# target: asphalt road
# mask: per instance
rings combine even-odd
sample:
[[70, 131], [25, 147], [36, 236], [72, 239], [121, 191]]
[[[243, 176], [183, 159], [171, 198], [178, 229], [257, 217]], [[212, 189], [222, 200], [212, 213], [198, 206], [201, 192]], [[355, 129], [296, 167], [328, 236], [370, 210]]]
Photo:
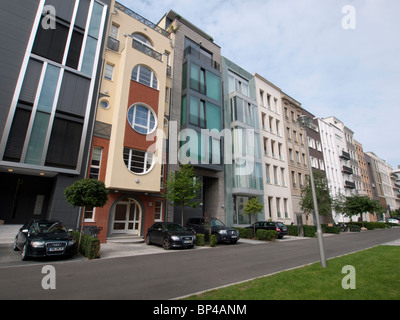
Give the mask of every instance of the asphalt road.
[[[42, 280], [48, 274], [42, 273], [43, 264], [29, 264], [22, 266], [0, 267], [0, 299], [110, 299], [161, 300], [170, 299], [257, 277], [319, 261], [318, 243], [315, 238], [295, 241], [286, 241], [253, 245], [240, 242], [236, 245], [222, 245], [204, 250], [178, 250], [171, 253], [166, 253], [109, 259], [64, 261], [53, 264], [56, 275], [55, 279], [56, 289], [42, 289]], [[371, 247], [391, 241], [400, 239], [400, 228], [384, 230], [376, 230], [357, 233], [346, 233], [324, 237], [327, 259]]]

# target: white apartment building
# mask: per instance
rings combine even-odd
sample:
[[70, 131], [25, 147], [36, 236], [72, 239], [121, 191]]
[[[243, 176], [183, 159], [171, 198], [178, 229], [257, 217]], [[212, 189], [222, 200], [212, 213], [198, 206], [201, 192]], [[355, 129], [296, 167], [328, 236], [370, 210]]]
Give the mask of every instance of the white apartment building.
[[281, 90], [257, 73], [254, 75], [260, 122], [260, 133], [263, 173], [264, 177], [264, 197], [265, 219], [277, 220], [289, 224], [294, 221], [291, 196], [290, 182], [288, 166], [288, 159], [286, 159], [286, 142], [284, 134], [283, 116], [281, 102]]

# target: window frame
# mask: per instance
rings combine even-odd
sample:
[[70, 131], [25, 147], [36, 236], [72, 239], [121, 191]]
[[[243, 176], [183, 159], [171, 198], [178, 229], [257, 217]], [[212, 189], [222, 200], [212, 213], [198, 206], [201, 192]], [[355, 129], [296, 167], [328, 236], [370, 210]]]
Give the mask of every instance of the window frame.
[[[132, 70], [131, 76], [131, 80], [142, 84], [148, 87], [153, 89], [158, 90], [158, 79], [156, 75], [153, 70], [143, 65], [136, 65]], [[151, 72], [150, 73], [150, 77], [149, 84], [147, 84], [147, 80], [146, 82], [141, 76], [143, 76], [142, 69], [146, 69]], [[136, 69], [136, 77], [134, 77], [134, 73]]]
[[[126, 166], [129, 171], [134, 174], [139, 175], [145, 175], [151, 172], [155, 165], [155, 158], [154, 153], [136, 149], [133, 149], [128, 147], [124, 147], [123, 155], [123, 159]], [[136, 152], [143, 153], [143, 160], [142, 167], [143, 171], [141, 172], [136, 172], [132, 170], [132, 163], [133, 152]], [[147, 168], [148, 159], [151, 154], [151, 163], [149, 168]], [[128, 163], [126, 163], [125, 155], [128, 154]], [[129, 153], [126, 152], [129, 151]]]
[[[148, 135], [153, 133], [157, 128], [158, 124], [157, 115], [153, 109], [149, 106], [147, 104], [141, 103], [136, 103], [134, 104], [128, 108], [127, 117], [128, 122], [133, 130], [138, 133], [144, 135]], [[137, 111], [137, 107], [142, 107], [146, 109], [148, 111], [147, 126], [137, 123], [135, 121]], [[141, 132], [136, 129], [135, 126], [146, 129], [146, 133]], [[150, 127], [151, 123], [151, 116], [153, 116], [154, 122], [154, 127], [152, 128]], [[130, 120], [130, 112], [133, 107], [134, 109], [132, 116], [132, 123]]]

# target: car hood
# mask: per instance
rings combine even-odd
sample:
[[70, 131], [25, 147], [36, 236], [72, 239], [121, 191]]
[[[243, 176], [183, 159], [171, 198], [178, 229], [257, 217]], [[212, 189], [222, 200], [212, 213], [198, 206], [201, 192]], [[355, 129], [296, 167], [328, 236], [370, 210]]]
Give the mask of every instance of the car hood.
[[45, 241], [65, 241], [72, 240], [72, 236], [71, 235], [67, 233], [57, 234], [47, 234], [43, 233], [45, 234], [36, 234], [29, 237], [30, 240], [32, 241], [36, 241], [40, 240]]
[[225, 226], [212, 226], [212, 230], [215, 231], [225, 230], [230, 231], [236, 231], [236, 229], [234, 228], [229, 227]]
[[193, 236], [194, 234], [193, 232], [184, 230], [181, 230], [177, 231], [168, 231], [168, 234], [172, 236], [172, 235], [179, 236]]

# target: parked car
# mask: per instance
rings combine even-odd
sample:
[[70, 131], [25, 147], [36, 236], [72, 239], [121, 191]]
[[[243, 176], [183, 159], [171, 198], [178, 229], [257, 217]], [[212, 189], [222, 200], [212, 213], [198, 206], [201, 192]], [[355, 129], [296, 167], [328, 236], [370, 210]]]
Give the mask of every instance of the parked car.
[[22, 250], [21, 259], [26, 260], [31, 257], [62, 256], [72, 256], [74, 253], [74, 249], [75, 241], [63, 223], [59, 221], [39, 220], [31, 220], [23, 225], [19, 230], [15, 238], [14, 245], [14, 251]]
[[[235, 244], [240, 238], [238, 230], [232, 227], [228, 227], [220, 220], [212, 217], [211, 222], [211, 234], [215, 235], [217, 243], [222, 242], [229, 242]], [[206, 235], [204, 218], [190, 218], [185, 226], [188, 228], [193, 228], [197, 233]]]
[[254, 224], [256, 232], [258, 229], [271, 230], [276, 230], [278, 233], [278, 238], [281, 239], [282, 239], [284, 235], [288, 235], [288, 229], [282, 222], [264, 221], [260, 221], [256, 222], [250, 226], [246, 227], [254, 229]]
[[162, 222], [157, 222], [152, 225], [147, 231], [145, 241], [147, 245], [153, 244], [157, 244], [162, 245], [164, 249], [176, 248], [180, 247], [187, 248], [191, 248], [195, 246], [196, 240], [196, 236], [193, 230], [189, 230], [181, 225], [176, 223]]
[[400, 224], [400, 222], [398, 218], [389, 218], [388, 221], [388, 223], [391, 223]]

